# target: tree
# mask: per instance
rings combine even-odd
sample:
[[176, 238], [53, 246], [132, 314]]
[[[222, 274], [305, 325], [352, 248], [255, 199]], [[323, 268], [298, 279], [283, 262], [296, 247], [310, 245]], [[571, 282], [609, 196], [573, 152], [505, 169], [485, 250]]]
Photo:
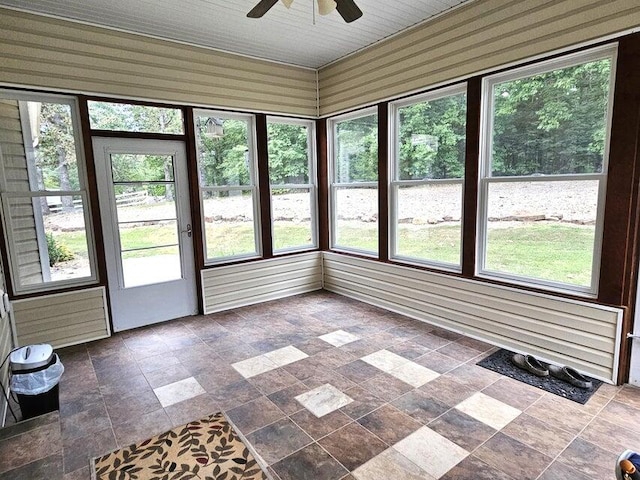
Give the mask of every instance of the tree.
[[268, 123], [268, 156], [270, 179], [271, 184], [305, 184], [309, 182], [308, 153], [308, 134], [306, 126], [293, 124], [279, 123]]
[[378, 127], [377, 114], [339, 122], [336, 126], [336, 177], [339, 182], [347, 183], [360, 182], [375, 182], [378, 178]]

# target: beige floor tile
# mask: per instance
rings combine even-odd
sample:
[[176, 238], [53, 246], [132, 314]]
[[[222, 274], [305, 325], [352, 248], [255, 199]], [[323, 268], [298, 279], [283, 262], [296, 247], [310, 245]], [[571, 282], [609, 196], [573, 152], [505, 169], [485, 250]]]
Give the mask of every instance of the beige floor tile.
[[343, 330], [339, 330], [320, 336], [319, 338], [332, 345], [336, 347], [340, 347], [347, 344], [351, 343], [360, 339], [360, 337], [350, 333]]
[[440, 376], [440, 374], [416, 363], [410, 361], [387, 373], [393, 376], [416, 388], [420, 387]]
[[300, 350], [293, 346], [287, 346], [264, 354], [264, 357], [274, 363], [277, 367], [281, 367], [290, 364], [308, 357], [308, 355]]
[[274, 370], [279, 367], [274, 362], [268, 359], [264, 355], [260, 355], [239, 362], [233, 363], [232, 367], [246, 379]]
[[500, 430], [521, 414], [520, 410], [513, 407], [480, 392], [478, 392], [456, 406], [455, 408], [480, 421], [498, 430]]
[[427, 473], [396, 450], [389, 448], [352, 472], [353, 477], [358, 480], [388, 480], [392, 479], [413, 480], [435, 480], [435, 478]]
[[385, 350], [381, 350], [361, 358], [363, 361], [387, 373], [398, 368], [409, 361], [409, 360], [401, 356]]
[[295, 397], [300, 403], [317, 417], [321, 417], [347, 405], [354, 400], [330, 384], [325, 384]]
[[194, 377], [190, 377], [180, 381], [154, 389], [154, 391], [163, 408], [174, 404], [206, 393], [206, 392]]
[[407, 458], [435, 478], [439, 478], [454, 466], [465, 458], [470, 453], [459, 446], [437, 433], [427, 427], [423, 427], [393, 446], [395, 450]]

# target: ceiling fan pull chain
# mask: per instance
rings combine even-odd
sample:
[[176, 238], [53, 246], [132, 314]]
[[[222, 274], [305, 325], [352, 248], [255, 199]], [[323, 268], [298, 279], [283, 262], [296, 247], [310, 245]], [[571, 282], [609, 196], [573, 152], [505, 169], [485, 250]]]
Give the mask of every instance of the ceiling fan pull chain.
[[313, 24], [315, 27], [316, 23], [315, 4], [315, 2], [316, 1], [312, 0], [311, 4], [312, 8], [312, 14]]

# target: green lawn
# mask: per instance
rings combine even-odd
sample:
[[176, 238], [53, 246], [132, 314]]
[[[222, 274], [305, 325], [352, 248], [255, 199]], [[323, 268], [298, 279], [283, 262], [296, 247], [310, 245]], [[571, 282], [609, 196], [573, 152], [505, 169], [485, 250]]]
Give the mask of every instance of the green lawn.
[[[589, 285], [591, 273], [591, 254], [594, 242], [594, 228], [576, 225], [543, 223], [539, 222], [508, 226], [498, 225], [490, 230], [487, 252], [486, 268], [490, 270], [579, 285]], [[399, 253], [404, 256], [436, 260], [452, 263], [458, 263], [460, 251], [460, 232], [457, 226], [427, 226], [420, 228], [401, 226], [398, 239]], [[209, 258], [254, 252], [254, 238], [252, 225], [247, 222], [232, 224], [207, 224], [207, 248]], [[138, 248], [175, 242], [174, 226], [141, 226], [134, 229], [125, 229], [122, 233], [122, 243], [128, 248]], [[375, 223], [365, 225], [349, 222], [341, 225], [338, 244], [356, 248], [377, 252], [377, 231]], [[281, 221], [277, 227], [274, 250], [309, 243], [309, 231], [308, 226], [291, 223], [290, 226]], [[56, 239], [80, 257], [86, 257], [86, 242], [83, 232], [64, 232], [55, 234]], [[159, 254], [159, 250], [143, 251], [128, 255], [141, 256]]]

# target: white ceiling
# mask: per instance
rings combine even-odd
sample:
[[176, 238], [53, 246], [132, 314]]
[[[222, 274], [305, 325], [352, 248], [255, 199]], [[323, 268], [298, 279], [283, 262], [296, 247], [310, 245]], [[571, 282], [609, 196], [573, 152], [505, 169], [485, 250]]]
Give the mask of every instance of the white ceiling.
[[364, 14], [361, 18], [347, 25], [336, 11], [327, 16], [317, 16], [313, 25], [312, 0], [295, 0], [289, 11], [280, 1], [261, 19], [249, 19], [245, 15], [259, 0], [0, 0], [0, 4], [36, 13], [41, 13], [197, 45], [313, 68], [320, 67], [470, 0], [355, 0]]

